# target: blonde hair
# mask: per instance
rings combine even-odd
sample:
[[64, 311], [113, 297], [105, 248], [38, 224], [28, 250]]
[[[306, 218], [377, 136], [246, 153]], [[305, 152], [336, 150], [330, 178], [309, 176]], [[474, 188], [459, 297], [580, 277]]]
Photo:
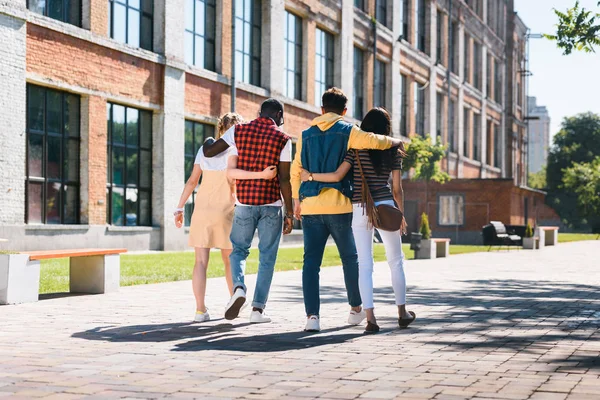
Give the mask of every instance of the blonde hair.
[[242, 116], [236, 113], [231, 112], [225, 114], [220, 117], [217, 127], [217, 139], [221, 137], [231, 126], [243, 123], [244, 121]]

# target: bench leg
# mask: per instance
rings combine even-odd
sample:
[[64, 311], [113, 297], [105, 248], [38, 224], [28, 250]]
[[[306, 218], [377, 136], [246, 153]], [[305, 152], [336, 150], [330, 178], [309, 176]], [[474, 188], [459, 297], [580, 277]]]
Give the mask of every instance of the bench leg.
[[29, 261], [29, 255], [23, 254], [6, 254], [0, 256], [0, 304], [15, 304], [38, 301], [39, 295], [40, 269], [40, 261]]
[[70, 258], [70, 291], [74, 293], [84, 293], [99, 294], [119, 291], [120, 283], [120, 255], [115, 255], [94, 256], [86, 257], [74, 257]]
[[436, 248], [436, 256], [437, 258], [441, 258], [448, 257], [449, 255], [449, 246], [448, 242], [438, 242]]

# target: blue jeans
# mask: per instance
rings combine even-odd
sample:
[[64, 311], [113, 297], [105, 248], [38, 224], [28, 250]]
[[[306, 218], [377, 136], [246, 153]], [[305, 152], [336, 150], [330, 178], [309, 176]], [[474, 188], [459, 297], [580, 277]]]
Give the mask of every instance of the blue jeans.
[[259, 248], [259, 266], [252, 306], [257, 308], [264, 309], [267, 301], [275, 266], [282, 230], [283, 219], [281, 207], [269, 206], [236, 206], [230, 239], [234, 248], [230, 256], [233, 284], [233, 288], [240, 287], [247, 291], [244, 281], [246, 262], [255, 232], [258, 228]]
[[302, 217], [304, 242], [303, 291], [306, 314], [319, 316], [320, 309], [319, 275], [326, 244], [330, 234], [334, 240], [341, 258], [348, 301], [351, 307], [356, 307], [362, 304], [359, 288], [359, 276], [358, 257], [352, 229], [352, 213], [347, 214], [327, 215], [307, 215]]

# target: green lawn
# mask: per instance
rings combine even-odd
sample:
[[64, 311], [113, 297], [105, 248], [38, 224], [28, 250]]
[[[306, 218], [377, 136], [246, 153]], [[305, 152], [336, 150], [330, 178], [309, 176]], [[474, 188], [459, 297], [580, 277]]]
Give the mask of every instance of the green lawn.
[[[187, 280], [191, 279], [191, 275], [194, 259], [194, 252], [170, 252], [139, 255], [121, 255], [121, 285], [125, 286], [154, 283]], [[41, 260], [41, 272], [40, 293], [68, 292], [68, 259], [58, 259], [54, 260]], [[303, 258], [303, 248], [282, 248], [279, 252], [276, 270], [281, 271], [301, 269]], [[224, 276], [223, 264], [219, 253], [212, 252], [208, 274], [210, 278]], [[463, 245], [451, 245], [450, 255], [487, 251], [487, 246]], [[324, 254], [323, 266], [334, 266], [341, 265], [340, 259], [334, 246], [328, 246]], [[581, 240], [595, 240], [598, 235], [560, 233], [558, 242], [567, 242]], [[247, 264], [247, 273], [256, 273], [258, 265], [258, 250], [252, 249]], [[376, 261], [385, 261], [385, 254], [383, 246], [379, 244], [374, 246], [374, 257]], [[414, 252], [409, 249], [409, 244], [404, 244], [403, 249], [408, 258], [413, 258]]]

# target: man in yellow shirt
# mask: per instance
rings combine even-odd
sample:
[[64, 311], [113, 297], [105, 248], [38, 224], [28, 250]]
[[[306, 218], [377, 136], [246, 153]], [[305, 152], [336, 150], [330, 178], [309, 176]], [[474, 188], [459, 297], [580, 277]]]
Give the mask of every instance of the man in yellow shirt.
[[307, 316], [306, 331], [320, 331], [319, 315], [320, 307], [319, 284], [319, 273], [326, 244], [330, 235], [333, 237], [341, 257], [348, 300], [351, 307], [348, 323], [358, 325], [365, 319], [366, 315], [362, 309], [358, 281], [359, 272], [357, 252], [352, 232], [352, 174], [348, 174], [342, 181], [334, 183], [317, 182], [312, 179], [301, 184], [301, 173], [303, 168], [313, 173], [326, 173], [335, 172], [342, 163], [349, 149], [370, 149], [383, 150], [400, 145], [400, 140], [385, 136], [364, 132], [358, 127], [344, 121], [343, 117], [346, 112], [347, 98], [339, 88], [331, 88], [322, 95], [322, 115], [312, 121], [312, 126], [303, 132], [297, 143], [297, 149], [291, 172], [292, 194], [294, 201], [294, 213], [297, 219], [302, 219], [304, 242], [303, 289], [305, 308]]

